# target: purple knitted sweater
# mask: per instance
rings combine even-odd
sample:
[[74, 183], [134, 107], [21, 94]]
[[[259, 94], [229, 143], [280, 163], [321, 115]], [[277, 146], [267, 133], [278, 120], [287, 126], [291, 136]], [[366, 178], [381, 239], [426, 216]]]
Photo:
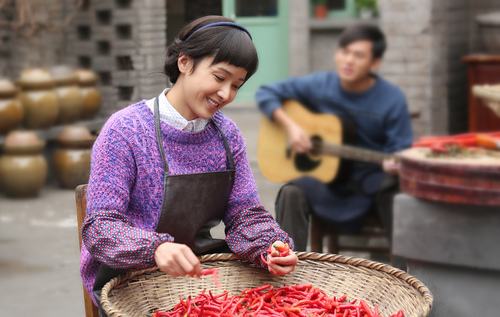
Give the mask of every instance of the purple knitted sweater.
[[[163, 192], [162, 176], [164, 171], [155, 139], [155, 135], [153, 115], [143, 101], [125, 108], [111, 116], [102, 129], [93, 147], [90, 177], [87, 192], [87, 214], [82, 229], [81, 272], [84, 285], [88, 292], [92, 290], [99, 263], [104, 263], [113, 268], [134, 270], [154, 266], [154, 252], [161, 243], [176, 240], [172, 235], [155, 233], [155, 228], [159, 219]], [[236, 173], [234, 183], [224, 218], [226, 240], [230, 249], [240, 257], [261, 266], [259, 257], [273, 241], [280, 240], [292, 243], [292, 241], [260, 203], [254, 179], [246, 155], [246, 150], [243, 138], [235, 124], [221, 113], [217, 112], [212, 119], [218, 124], [228, 141], [234, 157]], [[171, 175], [219, 171], [226, 169], [226, 158], [222, 140], [214, 126], [210, 123], [202, 132], [194, 133], [180, 131], [161, 121], [163, 144]]]

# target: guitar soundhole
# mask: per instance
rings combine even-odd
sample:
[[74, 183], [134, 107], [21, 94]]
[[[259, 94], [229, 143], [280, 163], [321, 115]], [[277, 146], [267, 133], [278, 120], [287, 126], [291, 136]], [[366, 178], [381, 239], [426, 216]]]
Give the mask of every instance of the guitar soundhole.
[[313, 157], [317, 155], [321, 152], [321, 147], [322, 141], [321, 136], [315, 135], [310, 138], [313, 144], [313, 148], [310, 153], [302, 154], [295, 154], [294, 160], [294, 164], [297, 170], [304, 172], [308, 172], [313, 170], [317, 168], [321, 163], [321, 159]]

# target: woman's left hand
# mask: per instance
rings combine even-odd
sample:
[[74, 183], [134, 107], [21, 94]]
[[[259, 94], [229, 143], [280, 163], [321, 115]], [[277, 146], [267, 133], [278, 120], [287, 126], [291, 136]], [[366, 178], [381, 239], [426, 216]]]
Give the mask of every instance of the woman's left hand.
[[269, 254], [267, 257], [267, 264], [269, 272], [276, 275], [285, 275], [293, 271], [294, 271], [296, 265], [298, 261], [298, 258], [294, 252], [290, 251], [289, 255], [283, 256], [273, 256]]

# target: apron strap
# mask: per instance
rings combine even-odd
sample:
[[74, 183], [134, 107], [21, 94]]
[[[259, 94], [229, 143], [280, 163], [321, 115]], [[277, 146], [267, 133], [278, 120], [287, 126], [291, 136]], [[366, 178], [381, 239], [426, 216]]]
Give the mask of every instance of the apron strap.
[[164, 151], [162, 142], [163, 138], [161, 134], [160, 123], [159, 104], [158, 99], [158, 95], [155, 99], [154, 108], [154, 116], [155, 124], [156, 140], [157, 144], [164, 167], [165, 172], [163, 173], [168, 176], [169, 171], [165, 153]]
[[228, 142], [225, 136], [220, 128], [217, 123], [213, 120], [210, 121], [213, 123], [217, 130], [223, 141], [224, 147], [225, 147], [226, 157], [227, 166], [229, 170], [234, 170], [234, 161], [232, 153]]
[[[169, 172], [168, 165], [163, 147], [162, 141], [163, 139], [161, 134], [160, 121], [159, 106], [158, 95], [155, 99], [154, 108], [154, 116], [155, 124], [156, 140], [157, 144], [165, 171], [166, 175]], [[218, 125], [214, 120], [210, 120], [214, 125], [219, 134], [222, 138], [226, 154], [226, 158], [227, 166], [229, 170], [234, 170], [234, 159], [227, 139], [222, 131]]]

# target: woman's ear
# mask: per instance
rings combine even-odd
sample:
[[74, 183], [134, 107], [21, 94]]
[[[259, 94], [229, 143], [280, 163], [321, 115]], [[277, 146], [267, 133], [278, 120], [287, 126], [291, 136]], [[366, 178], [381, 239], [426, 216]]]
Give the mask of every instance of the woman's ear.
[[179, 70], [181, 74], [187, 74], [191, 72], [192, 71], [193, 63], [193, 62], [192, 58], [186, 55], [180, 55], [177, 61], [178, 67]]

